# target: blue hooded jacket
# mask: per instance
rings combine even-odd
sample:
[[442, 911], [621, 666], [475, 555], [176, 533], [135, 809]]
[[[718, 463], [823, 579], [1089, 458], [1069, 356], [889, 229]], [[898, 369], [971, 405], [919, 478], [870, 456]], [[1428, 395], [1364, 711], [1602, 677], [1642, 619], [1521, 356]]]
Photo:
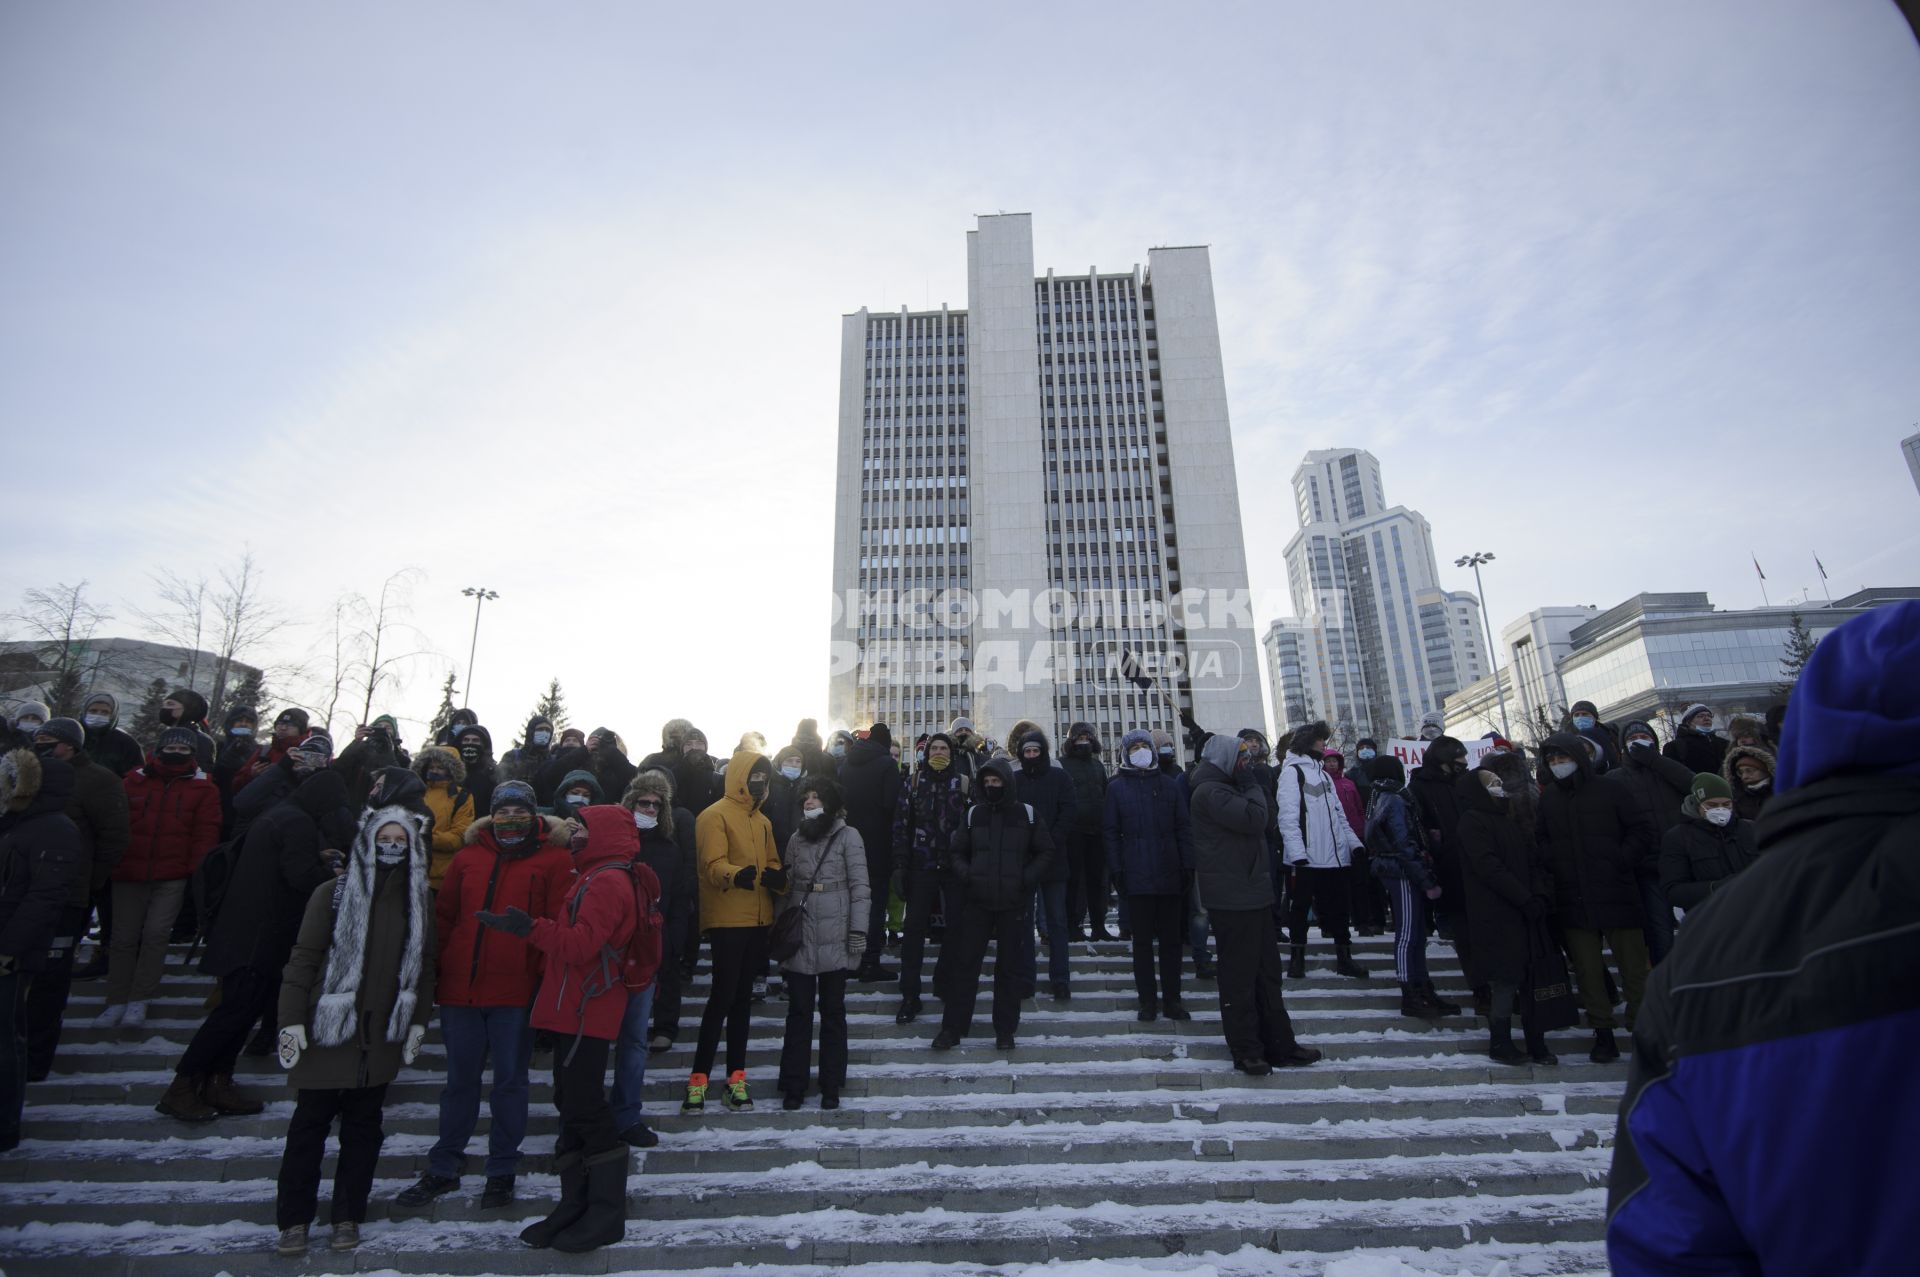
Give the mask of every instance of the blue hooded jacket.
[[1920, 1056], [1920, 632], [1920, 602], [1902, 602], [1848, 621], [1820, 642], [1792, 694], [1780, 755], [1779, 792], [1756, 823], [1760, 855], [1752, 866], [1689, 913], [1671, 955], [1653, 972], [1634, 1032], [1628, 1090], [1623, 1100], [1609, 1184], [1608, 1251], [1615, 1275], [1910, 1274], [1920, 1255], [1919, 1091], [1913, 1065]]

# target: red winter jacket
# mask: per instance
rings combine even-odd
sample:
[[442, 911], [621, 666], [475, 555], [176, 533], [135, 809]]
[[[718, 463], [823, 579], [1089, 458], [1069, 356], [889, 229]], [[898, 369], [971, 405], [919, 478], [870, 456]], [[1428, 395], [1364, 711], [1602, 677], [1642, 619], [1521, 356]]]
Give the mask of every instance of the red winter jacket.
[[[602, 950], [611, 945], [618, 952], [630, 938], [637, 916], [632, 876], [623, 868], [611, 868], [586, 878], [598, 866], [631, 861], [641, 847], [632, 812], [617, 804], [585, 807], [580, 814], [588, 832], [588, 845], [576, 857], [574, 882], [553, 919], [536, 921], [529, 940], [548, 959], [531, 1017], [533, 1028], [549, 1030], [570, 1038], [577, 1034], [612, 1041], [619, 1035], [628, 997], [615, 962], [609, 981]], [[576, 895], [580, 896], [575, 921], [568, 924], [569, 908]]]
[[543, 963], [540, 952], [527, 941], [505, 932], [481, 927], [473, 916], [479, 911], [500, 912], [516, 906], [539, 920], [558, 916], [571, 884], [573, 861], [562, 834], [553, 841], [560, 822], [551, 822], [531, 849], [509, 854], [500, 848], [489, 826], [472, 827], [469, 839], [449, 863], [436, 899], [436, 936], [439, 942], [437, 1003], [473, 1007], [527, 1007], [539, 984]]
[[153, 774], [146, 766], [127, 773], [123, 780], [129, 810], [131, 842], [112, 876], [115, 881], [132, 882], [168, 881], [188, 878], [219, 840], [222, 822], [222, 807], [218, 787], [201, 772], [172, 779]]

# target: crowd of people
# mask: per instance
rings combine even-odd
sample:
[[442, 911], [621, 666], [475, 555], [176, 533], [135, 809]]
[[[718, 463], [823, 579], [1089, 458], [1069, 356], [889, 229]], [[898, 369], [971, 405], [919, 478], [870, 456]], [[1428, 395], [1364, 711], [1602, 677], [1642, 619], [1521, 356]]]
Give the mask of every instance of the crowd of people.
[[[552, 1053], [560, 1201], [521, 1235], [530, 1246], [589, 1251], [623, 1235], [628, 1149], [658, 1143], [641, 1110], [647, 1064], [679, 1043], [688, 983], [703, 958], [710, 971], [680, 1112], [752, 1108], [747, 1066], [755, 1002], [785, 997], [777, 1086], [783, 1108], [837, 1108], [848, 1078], [848, 984], [898, 984], [897, 1023], [913, 1024], [940, 1002], [930, 1049], [948, 1051], [973, 1034], [987, 951], [995, 952], [989, 1015], [996, 1050], [1015, 1049], [1023, 1005], [1040, 993], [1071, 1001], [1076, 941], [1130, 944], [1139, 1022], [1188, 1021], [1186, 973], [1215, 984], [1233, 1068], [1258, 1076], [1320, 1059], [1293, 1034], [1282, 980], [1306, 976], [1311, 925], [1331, 942], [1334, 974], [1364, 981], [1351, 936], [1391, 929], [1401, 1014], [1426, 1021], [1462, 1011], [1437, 990], [1425, 958], [1434, 931], [1457, 950], [1494, 1062], [1553, 1065], [1545, 1032], [1569, 1026], [1576, 992], [1600, 1063], [1619, 1058], [1617, 1004], [1631, 1032], [1653, 970], [1673, 949], [1676, 908], [1692, 915], [1757, 862], [1783, 724], [1688, 707], [1671, 741], [1642, 719], [1605, 723], [1586, 701], [1532, 751], [1492, 737], [1478, 762], [1431, 717], [1413, 770], [1365, 738], [1349, 762], [1319, 721], [1292, 729], [1277, 757], [1258, 728], [1213, 734], [1184, 714], [1189, 764], [1166, 730], [1127, 731], [1113, 761], [1090, 724], [1071, 724], [1059, 752], [1041, 724], [1018, 722], [996, 743], [966, 718], [903, 743], [883, 724], [823, 736], [809, 719], [777, 750], [756, 732], [720, 754], [688, 719], [668, 721], [658, 750], [634, 762], [619, 734], [530, 719], [505, 753], [468, 710], [412, 755], [391, 716], [374, 718], [341, 750], [296, 707], [263, 722], [252, 707], [231, 708], [215, 730], [197, 693], [168, 698], [157, 738], [141, 744], [120, 731], [112, 696], [89, 697], [79, 720], [18, 706], [0, 764], [0, 1007], [17, 1007], [15, 1048], [0, 1066], [0, 1149], [17, 1145], [24, 1088], [51, 1068], [73, 979], [105, 977], [101, 1029], [142, 1025], [171, 941], [190, 937], [220, 989], [155, 1107], [183, 1123], [261, 1113], [264, 1102], [233, 1082], [241, 1053], [277, 1054], [297, 1095], [278, 1180], [279, 1251], [306, 1251], [328, 1134], [338, 1129], [330, 1246], [356, 1246], [378, 1161], [386, 1090], [438, 1020], [446, 1058], [437, 1137], [425, 1172], [396, 1202], [416, 1209], [457, 1188], [484, 1090], [490, 1113], [482, 1207], [513, 1202], [536, 1049]], [[95, 961], [77, 961], [97, 922]]]

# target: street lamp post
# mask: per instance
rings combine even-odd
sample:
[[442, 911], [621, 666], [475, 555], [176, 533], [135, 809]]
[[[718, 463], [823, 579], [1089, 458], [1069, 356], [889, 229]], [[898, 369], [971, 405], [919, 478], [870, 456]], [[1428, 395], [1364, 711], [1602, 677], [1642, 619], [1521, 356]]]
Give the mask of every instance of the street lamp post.
[[1498, 698], [1502, 728], [1502, 735], [1510, 740], [1511, 734], [1505, 703], [1504, 692], [1498, 680], [1498, 659], [1491, 629], [1490, 614], [1481, 580], [1480, 565], [1494, 561], [1493, 553], [1476, 552], [1457, 559], [1456, 566], [1471, 567], [1475, 573], [1476, 586], [1482, 610], [1490, 661]]
[[469, 657], [468, 676], [463, 694], [462, 707], [469, 707], [475, 654], [477, 650], [477, 637], [481, 608], [484, 602], [499, 598], [498, 592], [481, 587], [467, 587], [462, 590], [462, 595], [475, 598], [476, 611]]

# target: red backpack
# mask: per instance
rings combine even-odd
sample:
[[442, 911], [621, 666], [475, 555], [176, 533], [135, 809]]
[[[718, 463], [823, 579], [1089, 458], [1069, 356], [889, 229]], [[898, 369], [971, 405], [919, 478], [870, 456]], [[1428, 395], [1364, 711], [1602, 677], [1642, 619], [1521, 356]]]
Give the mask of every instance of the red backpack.
[[[662, 959], [664, 922], [660, 907], [660, 889], [657, 876], [649, 866], [637, 861], [614, 861], [594, 867], [583, 876], [568, 903], [568, 924], [576, 922], [580, 903], [592, 879], [604, 871], [623, 870], [631, 882], [635, 898], [635, 925], [625, 945], [620, 950], [608, 944], [602, 948], [600, 978], [594, 982], [602, 992], [621, 985], [634, 994], [653, 986]], [[588, 997], [597, 995], [589, 990]]]

